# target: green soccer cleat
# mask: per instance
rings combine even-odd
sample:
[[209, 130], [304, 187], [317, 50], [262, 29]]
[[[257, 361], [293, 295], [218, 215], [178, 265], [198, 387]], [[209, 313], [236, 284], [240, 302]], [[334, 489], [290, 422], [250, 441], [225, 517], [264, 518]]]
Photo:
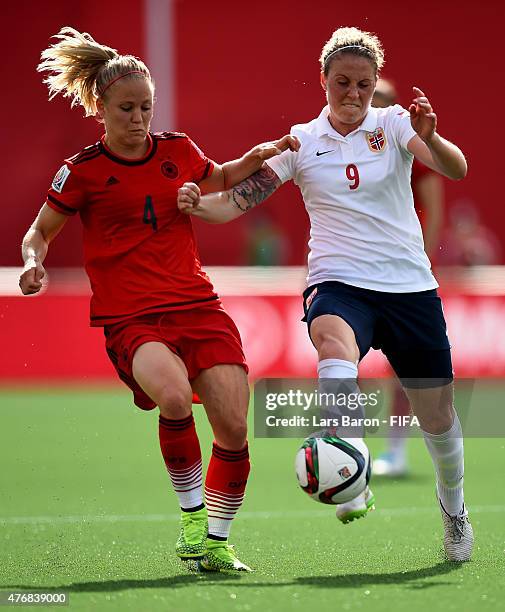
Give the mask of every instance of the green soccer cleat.
[[194, 512], [181, 512], [181, 528], [179, 537], [176, 544], [175, 549], [177, 556], [182, 559], [201, 559], [205, 554], [207, 547], [206, 541], [208, 524], [206, 507]]
[[355, 520], [366, 516], [371, 511], [375, 509], [375, 497], [367, 485], [363, 493], [362, 493], [351, 501], [337, 505], [336, 512], [336, 516], [342, 523], [346, 524]]
[[252, 569], [240, 561], [237, 557], [232, 546], [228, 544], [228, 541], [219, 541], [211, 539], [207, 539], [207, 551], [204, 557], [199, 563], [200, 569], [204, 571], [231, 572], [251, 572]]

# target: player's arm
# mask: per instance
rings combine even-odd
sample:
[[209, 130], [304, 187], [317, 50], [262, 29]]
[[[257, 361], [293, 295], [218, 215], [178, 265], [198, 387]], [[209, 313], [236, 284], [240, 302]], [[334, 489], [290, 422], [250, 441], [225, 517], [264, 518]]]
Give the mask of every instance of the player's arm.
[[200, 190], [204, 193], [209, 193], [228, 190], [235, 186], [248, 177], [262, 168], [263, 162], [281, 153], [286, 150], [298, 151], [300, 147], [300, 143], [297, 137], [291, 135], [287, 135], [276, 141], [259, 144], [244, 155], [239, 159], [227, 162], [220, 166], [216, 164], [214, 170], [210, 176], [199, 183]]
[[442, 227], [444, 206], [444, 191], [443, 180], [438, 174], [428, 173], [420, 178], [416, 183], [416, 196], [422, 204], [425, 213], [423, 228], [423, 233], [425, 250], [430, 259], [435, 256], [438, 247], [440, 243], [440, 235]]
[[178, 208], [185, 214], [196, 216], [209, 223], [225, 223], [238, 217], [250, 210], [265, 200], [279, 188], [282, 183], [278, 176], [267, 164], [263, 164], [262, 168], [228, 191], [210, 194], [202, 196], [199, 187], [193, 183], [186, 183], [179, 189], [178, 198]]
[[437, 118], [428, 99], [420, 89], [413, 87], [415, 96], [409, 108], [411, 124], [417, 134], [408, 143], [407, 148], [417, 159], [433, 170], [453, 180], [459, 180], [465, 177], [467, 172], [467, 165], [464, 155], [457, 146], [440, 136], [436, 131], [437, 123]]
[[56, 237], [66, 223], [68, 216], [62, 214], [55, 211], [45, 203], [40, 210], [35, 220], [24, 237], [22, 245], [22, 256], [24, 263], [24, 268], [19, 281], [19, 285], [23, 294], [25, 295], [37, 293], [41, 289], [42, 285], [41, 281], [45, 274], [44, 268], [42, 264], [46, 256], [50, 242]]

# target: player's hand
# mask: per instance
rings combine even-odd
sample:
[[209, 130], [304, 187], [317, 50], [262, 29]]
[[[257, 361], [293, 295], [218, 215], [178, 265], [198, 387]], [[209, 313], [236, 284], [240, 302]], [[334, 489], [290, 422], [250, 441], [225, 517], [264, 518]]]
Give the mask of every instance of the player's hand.
[[427, 144], [435, 134], [437, 125], [437, 117], [428, 99], [423, 92], [423, 91], [416, 87], [413, 87], [414, 98], [412, 103], [409, 108], [411, 123], [413, 128], [422, 140]]
[[201, 192], [198, 186], [194, 183], [190, 182], [186, 182], [178, 191], [178, 197], [177, 202], [179, 210], [183, 213], [188, 215], [192, 215], [198, 210], [201, 196]]
[[45, 275], [45, 270], [38, 258], [34, 257], [35, 258], [29, 258], [25, 263], [23, 271], [20, 277], [19, 284], [21, 290], [24, 295], [34, 294], [40, 291], [42, 287], [42, 279]]
[[275, 141], [259, 144], [250, 151], [249, 155], [258, 157], [262, 162], [282, 153], [284, 150], [299, 151], [301, 144], [299, 140], [296, 136], [286, 135]]

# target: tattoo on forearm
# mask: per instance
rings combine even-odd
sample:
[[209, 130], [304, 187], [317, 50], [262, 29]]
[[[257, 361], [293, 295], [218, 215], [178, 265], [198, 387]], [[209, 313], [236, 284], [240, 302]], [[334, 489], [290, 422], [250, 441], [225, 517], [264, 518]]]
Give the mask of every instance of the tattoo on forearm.
[[258, 171], [234, 187], [231, 191], [231, 197], [234, 205], [244, 212], [245, 212], [258, 205], [270, 196], [274, 191], [280, 187], [282, 183], [274, 171], [268, 165], [264, 164], [262, 168]]

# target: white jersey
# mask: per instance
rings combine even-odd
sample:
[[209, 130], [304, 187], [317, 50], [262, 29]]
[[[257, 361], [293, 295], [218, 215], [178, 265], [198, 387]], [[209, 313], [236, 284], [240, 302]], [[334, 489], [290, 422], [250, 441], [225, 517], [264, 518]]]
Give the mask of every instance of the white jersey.
[[370, 108], [363, 122], [356, 130], [344, 137], [334, 130], [328, 120], [329, 108], [325, 107], [319, 117], [308, 123], [293, 126], [290, 132], [301, 140], [300, 152], [286, 151], [267, 162], [282, 182], [292, 179], [300, 188], [311, 223], [308, 265], [308, 286], [333, 279], [357, 287], [388, 292], [412, 292], [432, 289], [438, 286], [425, 253], [420, 222], [415, 211], [410, 179], [413, 156], [407, 149], [407, 144], [416, 134], [411, 126], [409, 113], [398, 104], [384, 109]]

